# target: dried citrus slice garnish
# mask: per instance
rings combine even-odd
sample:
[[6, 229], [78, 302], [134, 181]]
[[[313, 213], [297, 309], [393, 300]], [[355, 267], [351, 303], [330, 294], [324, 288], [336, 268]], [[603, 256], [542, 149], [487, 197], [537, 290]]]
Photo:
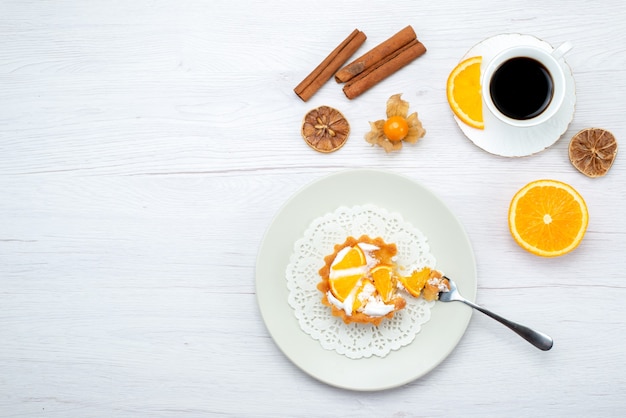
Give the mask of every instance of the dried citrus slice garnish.
[[456, 116], [468, 125], [478, 129], [484, 129], [480, 80], [480, 71], [482, 60], [481, 56], [466, 58], [456, 66], [450, 74], [447, 80], [447, 99], [451, 108]]
[[329, 153], [335, 151], [343, 146], [347, 140], [350, 132], [350, 127], [346, 118], [338, 110], [328, 106], [321, 106], [310, 111], [305, 115], [301, 129], [301, 133], [306, 143], [318, 152]]
[[405, 289], [408, 293], [415, 297], [419, 297], [421, 292], [429, 278], [430, 277], [431, 269], [427, 267], [423, 268], [423, 269], [414, 271], [410, 276], [402, 276], [399, 278], [400, 282]]
[[608, 171], [614, 162], [617, 152], [617, 142], [612, 133], [604, 129], [598, 128], [589, 128], [580, 131], [573, 136], [569, 144], [569, 158], [574, 167], [582, 173], [590, 177], [597, 177], [604, 176]]
[[508, 217], [510, 231], [514, 239], [521, 247], [534, 254], [546, 257], [551, 257], [563, 255], [575, 249], [583, 239], [588, 223], [588, 212], [586, 204], [582, 197], [574, 188], [567, 184], [556, 180], [537, 180], [526, 185], [515, 194], [510, 205]]
[[378, 265], [371, 270], [370, 273], [377, 291], [385, 303], [389, 302], [392, 298], [394, 294], [396, 285], [396, 280], [394, 275], [392, 266], [386, 265]]

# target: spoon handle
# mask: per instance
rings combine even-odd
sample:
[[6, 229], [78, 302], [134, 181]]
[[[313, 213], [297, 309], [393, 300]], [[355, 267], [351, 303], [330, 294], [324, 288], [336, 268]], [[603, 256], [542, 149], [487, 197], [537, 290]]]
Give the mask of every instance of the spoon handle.
[[463, 299], [462, 302], [496, 320], [509, 328], [540, 350], [546, 351], [551, 349], [553, 345], [553, 339], [549, 336], [543, 333], [534, 330], [506, 319], [480, 306], [473, 303], [467, 299]]

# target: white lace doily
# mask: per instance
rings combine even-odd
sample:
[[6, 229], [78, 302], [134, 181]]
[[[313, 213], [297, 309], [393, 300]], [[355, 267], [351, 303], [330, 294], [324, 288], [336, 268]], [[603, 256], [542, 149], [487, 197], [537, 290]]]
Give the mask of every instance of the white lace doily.
[[296, 242], [286, 272], [289, 293], [288, 300], [303, 331], [319, 342], [325, 350], [333, 350], [352, 359], [375, 356], [384, 357], [392, 350], [396, 350], [411, 343], [420, 330], [422, 325], [430, 319], [430, 308], [435, 304], [420, 298], [415, 298], [406, 293], [406, 308], [396, 312], [393, 318], [383, 320], [380, 325], [354, 323], [346, 325], [341, 318], [333, 316], [330, 308], [322, 304], [322, 295], [316, 285], [322, 280], [318, 272], [324, 265], [324, 257], [333, 253], [335, 245], [343, 243], [348, 236], [359, 237], [366, 234], [372, 238], [381, 237], [386, 243], [395, 243], [398, 249], [397, 264], [412, 270], [427, 266], [434, 269], [436, 260], [431, 253], [426, 236], [399, 215], [373, 205], [349, 207], [342, 207], [313, 221], [305, 232], [303, 237]]

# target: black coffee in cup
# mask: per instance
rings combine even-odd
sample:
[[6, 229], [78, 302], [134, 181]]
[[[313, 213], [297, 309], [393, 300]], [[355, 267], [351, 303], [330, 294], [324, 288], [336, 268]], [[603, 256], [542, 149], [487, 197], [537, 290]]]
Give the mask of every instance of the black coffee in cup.
[[495, 106], [501, 113], [510, 118], [520, 120], [531, 119], [541, 114], [549, 105], [553, 95], [554, 86], [549, 71], [537, 60], [527, 57], [515, 57], [505, 61], [493, 74], [489, 86], [490, 96]]

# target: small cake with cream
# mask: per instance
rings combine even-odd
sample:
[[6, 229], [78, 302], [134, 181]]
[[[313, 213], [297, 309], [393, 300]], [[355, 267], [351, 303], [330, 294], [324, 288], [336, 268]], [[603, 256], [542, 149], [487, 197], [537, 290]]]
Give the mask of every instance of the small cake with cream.
[[384, 318], [392, 318], [396, 312], [404, 308], [407, 302], [400, 292], [405, 291], [415, 297], [419, 297], [421, 292], [426, 300], [436, 300], [440, 291], [447, 289], [447, 281], [440, 272], [426, 267], [413, 271], [407, 276], [403, 276], [398, 273], [400, 269], [396, 262], [397, 246], [392, 243], [387, 243], [381, 238], [373, 238], [365, 235], [358, 238], [348, 237], [344, 243], [336, 245], [333, 253], [324, 258], [325, 264], [319, 271], [322, 280], [317, 287], [322, 293], [322, 303], [330, 307], [334, 316], [341, 317], [345, 323], [370, 323], [378, 326]]

